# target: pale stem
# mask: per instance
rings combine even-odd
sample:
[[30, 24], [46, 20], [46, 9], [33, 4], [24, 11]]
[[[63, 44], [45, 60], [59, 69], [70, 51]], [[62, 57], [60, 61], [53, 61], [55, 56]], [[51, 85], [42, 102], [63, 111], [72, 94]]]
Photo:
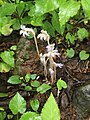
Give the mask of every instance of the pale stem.
[[36, 49], [39, 57], [39, 51], [37, 43], [37, 40], [34, 33], [34, 38]]
[[48, 45], [50, 45], [49, 38], [47, 40]]
[[53, 84], [54, 81], [54, 77], [51, 73], [51, 80]]
[[57, 97], [59, 97], [60, 92], [59, 88], [57, 92]]
[[54, 75], [55, 79], [55, 83], [56, 81], [56, 65], [54, 63], [54, 73], [55, 73]]
[[[50, 67], [53, 71], [54, 67], [54, 61], [51, 55], [50, 54], [49, 60], [50, 64]], [[52, 74], [51, 77], [52, 83], [54, 83], [55, 75], [54, 73], [54, 77]], [[54, 72], [55, 72], [55, 71], [54, 70]]]
[[44, 66], [44, 72], [45, 78], [47, 81], [47, 72], [46, 63]]

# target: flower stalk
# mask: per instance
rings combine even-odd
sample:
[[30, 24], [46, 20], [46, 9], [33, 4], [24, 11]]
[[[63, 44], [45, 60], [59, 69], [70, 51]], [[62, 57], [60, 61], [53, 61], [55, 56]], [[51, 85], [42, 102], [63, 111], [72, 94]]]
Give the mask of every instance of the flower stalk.
[[[57, 67], [62, 68], [63, 64], [61, 63], [57, 63], [53, 60], [56, 58], [57, 55], [59, 58], [60, 54], [59, 54], [57, 49], [55, 49], [55, 44], [53, 43], [54, 44], [50, 44], [50, 37], [47, 32], [48, 31], [41, 30], [41, 32], [37, 37], [37, 38], [36, 40], [36, 36], [34, 30], [31, 28], [27, 28], [23, 25], [21, 25], [20, 36], [22, 33], [23, 37], [29, 36], [29, 34], [32, 34], [33, 35], [36, 48], [38, 55], [40, 58], [40, 60], [44, 67], [44, 73], [46, 81], [47, 81], [48, 71], [49, 69], [49, 71], [51, 78], [51, 83], [54, 84], [52, 83], [56, 82], [56, 69]], [[47, 51], [48, 52], [43, 55], [41, 54], [43, 53], [39, 53], [38, 45], [37, 44], [37, 39], [38, 39], [42, 40], [47, 41], [47, 45], [48, 44], [46, 47]], [[47, 61], [49, 64], [49, 68], [48, 70], [47, 67]]]

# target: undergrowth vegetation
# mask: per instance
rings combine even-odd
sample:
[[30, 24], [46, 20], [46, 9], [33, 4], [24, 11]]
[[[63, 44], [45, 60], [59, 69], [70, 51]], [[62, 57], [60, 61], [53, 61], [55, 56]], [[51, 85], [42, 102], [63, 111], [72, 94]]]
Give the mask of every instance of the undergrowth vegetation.
[[[54, 83], [57, 88], [57, 96], [59, 96], [60, 92], [63, 88], [67, 88], [67, 84], [61, 77], [58, 81], [56, 78], [56, 67], [62, 68], [64, 66], [61, 62], [57, 63], [53, 60], [61, 55], [53, 42], [53, 39], [59, 45], [63, 44], [66, 49], [66, 58], [71, 59], [77, 54], [79, 58], [81, 60], [86, 60], [88, 59], [90, 55], [88, 54], [86, 50], [82, 49], [78, 54], [76, 52], [74, 48], [76, 44], [85, 43], [85, 42], [89, 37], [90, 7], [90, 0], [0, 0], [0, 36], [7, 36], [11, 35], [12, 32], [16, 31], [28, 39], [29, 39], [30, 36], [34, 40], [36, 48], [37, 53], [44, 69], [43, 68], [45, 79], [45, 83], [41, 84], [39, 81], [39, 76], [35, 73], [31, 74], [27, 74], [23, 77], [18, 75], [13, 75], [9, 78], [7, 82], [12, 85], [18, 85], [20, 84], [27, 92], [34, 90], [38, 95], [38, 93], [43, 94], [52, 89], [52, 86]], [[16, 115], [18, 120], [60, 120], [60, 111], [58, 107], [58, 105], [54, 97], [52, 92], [40, 112], [38, 112], [40, 103], [38, 99], [34, 99], [30, 101], [31, 110], [27, 110], [26, 103], [27, 101], [21, 96], [19, 92], [18, 91], [10, 101], [9, 104], [9, 108], [11, 111], [13, 113], [8, 115], [7, 114], [1, 106], [0, 108], [0, 120], [4, 120], [7, 116], [7, 119], [12, 119], [14, 115]], [[2, 73], [6, 73], [15, 68], [15, 59], [14, 55], [17, 48], [16, 44], [9, 49], [5, 51], [0, 52], [0, 72]], [[39, 50], [37, 42], [37, 38], [47, 43], [46, 49], [47, 49], [46, 53], [42, 54]], [[8, 94], [6, 93], [1, 93], [0, 96], [8, 96]], [[50, 80], [48, 80], [48, 71], [50, 75]], [[63, 40], [59, 37], [64, 37], [64, 40]], [[41, 31], [40, 35], [39, 33], [40, 29]], [[82, 27], [78, 26], [81, 25]], [[49, 70], [48, 68], [49, 65]]]

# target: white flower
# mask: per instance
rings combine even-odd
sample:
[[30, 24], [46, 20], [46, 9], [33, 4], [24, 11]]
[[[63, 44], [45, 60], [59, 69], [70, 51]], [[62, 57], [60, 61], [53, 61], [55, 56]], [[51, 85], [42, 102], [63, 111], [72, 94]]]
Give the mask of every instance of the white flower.
[[46, 46], [48, 54], [47, 52], [45, 55], [45, 56], [50, 57], [50, 56], [54, 57], [57, 56], [59, 57], [60, 53], [58, 53], [58, 50], [54, 50], [54, 48], [55, 44], [51, 44], [47, 46]]
[[44, 64], [46, 64], [45, 57], [45, 55], [42, 55], [42, 52], [40, 55], [40, 61]]
[[63, 67], [63, 64], [61, 63], [55, 63], [54, 61], [55, 66], [61, 68]]
[[54, 50], [55, 43], [51, 44], [48, 44], [50, 45], [46, 46], [48, 52], [52, 51], [53, 50]]
[[53, 76], [54, 74], [54, 69], [53, 71], [50, 67], [49, 69], [50, 75]]
[[44, 39], [46, 41], [50, 39], [50, 37], [47, 32], [48, 31], [41, 30], [41, 33], [36, 37], [39, 39], [43, 41]]
[[26, 26], [25, 25], [21, 25], [20, 36], [22, 33], [23, 37], [29, 36], [29, 35], [31, 32], [34, 36], [35, 33], [33, 29], [31, 28], [26, 28]]

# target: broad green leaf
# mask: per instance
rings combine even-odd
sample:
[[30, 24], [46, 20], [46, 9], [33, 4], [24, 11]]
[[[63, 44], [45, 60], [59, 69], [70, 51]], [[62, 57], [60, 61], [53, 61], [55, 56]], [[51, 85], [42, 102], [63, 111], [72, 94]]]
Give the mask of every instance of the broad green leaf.
[[26, 2], [25, 3], [25, 8], [26, 6], [25, 10], [28, 11], [26, 10], [31, 10], [34, 5], [33, 6], [33, 1], [28, 1]]
[[8, 22], [8, 17], [3, 16], [5, 17], [0, 17], [0, 28], [2, 28], [2, 26], [6, 25]]
[[42, 23], [44, 24], [43, 25], [42, 28], [48, 32], [50, 36], [51, 35], [53, 37], [55, 37], [55, 30], [53, 26], [52, 26], [50, 22], [46, 21]]
[[81, 0], [82, 7], [86, 18], [88, 18], [86, 17], [90, 18], [90, 0]]
[[47, 84], [43, 84], [37, 88], [37, 92], [40, 92], [42, 94], [46, 92], [47, 90], [51, 89], [51, 86]]
[[60, 33], [61, 31], [60, 30], [59, 17], [58, 15], [55, 11], [51, 14], [53, 15], [52, 18], [52, 24], [55, 30]]
[[32, 87], [30, 86], [25, 86], [25, 90], [27, 91], [31, 91], [32, 89]]
[[74, 57], [75, 51], [74, 52], [73, 48], [69, 48], [71, 49], [67, 49], [67, 56], [70, 58]]
[[35, 80], [37, 75], [35, 74], [31, 74], [30, 78], [33, 80]]
[[12, 67], [14, 67], [14, 58], [11, 54], [11, 52], [7, 51], [5, 51], [1, 53], [0, 56], [4, 62], [11, 66]]
[[0, 65], [0, 71], [1, 73], [5, 73], [10, 71], [10, 66], [7, 64], [3, 62], [1, 62]]
[[20, 17], [24, 14], [21, 13], [24, 13], [25, 3], [23, 2], [19, 2], [21, 3], [17, 4], [17, 9], [19, 17]]
[[80, 41], [84, 41], [82, 40], [88, 37], [88, 31], [84, 28], [79, 28], [78, 33], [77, 31], [78, 37], [80, 40]]
[[31, 17], [29, 16], [27, 16], [21, 19], [21, 24], [30, 24], [31, 22]]
[[21, 116], [20, 120], [42, 120], [41, 117], [42, 116], [38, 116], [40, 115], [35, 112], [27, 112], [25, 113]]
[[60, 112], [58, 106], [52, 93], [51, 93], [50, 97], [49, 97], [44, 106], [41, 112], [41, 116], [42, 120], [60, 120]]
[[31, 75], [30, 74], [26, 74], [25, 77], [26, 82], [29, 82]]
[[42, 26], [43, 22], [43, 21], [45, 18], [45, 16], [43, 15], [39, 16], [33, 17], [31, 19], [31, 25], [36, 26]]
[[19, 19], [14, 19], [13, 29], [15, 30], [19, 30], [20, 28], [20, 23]]
[[6, 114], [6, 112], [2, 111], [0, 111], [0, 120], [5, 120]]
[[36, 80], [34, 81], [32, 81], [31, 84], [32, 87], [39, 87], [40, 86], [40, 82]]
[[[7, 24], [2, 27], [1, 32], [4, 36], [7, 36], [11, 34], [13, 30], [13, 29], [9, 27], [12, 25], [9, 24]], [[6, 30], [6, 28], [7, 28], [7, 29]]]
[[8, 93], [0, 93], [0, 98], [5, 97], [9, 96], [8, 95]]
[[83, 50], [79, 53], [80, 60], [87, 60], [88, 59], [90, 55], [85, 52], [87, 51]]
[[15, 84], [20, 84], [21, 82], [20, 76], [18, 75], [14, 75], [10, 77], [8, 81], [8, 83]]
[[58, 8], [59, 7], [58, 0], [41, 0], [43, 1], [39, 0], [35, 0], [35, 8], [33, 10], [32, 14], [30, 13], [32, 12], [28, 13], [31, 15], [34, 14], [32, 15], [36, 15], [39, 16], [43, 14], [54, 10]]
[[71, 44], [75, 44], [75, 41], [76, 39], [74, 35], [70, 35], [69, 31], [66, 35], [66, 41], [69, 45], [69, 41]]
[[76, 1], [72, 0], [70, 0], [66, 2], [62, 2], [61, 6], [59, 8], [59, 18], [60, 26], [66, 25], [65, 24], [70, 18], [71, 17], [72, 17], [77, 14], [77, 13], [80, 8], [80, 3]]
[[60, 79], [57, 81], [57, 86], [59, 91], [60, 90], [63, 88], [67, 88], [67, 85], [65, 81]]
[[31, 106], [34, 111], [37, 111], [39, 107], [39, 103], [38, 99], [33, 99], [35, 100], [31, 100], [30, 103]]
[[0, 16], [11, 15], [15, 12], [16, 8], [16, 5], [13, 3], [5, 3], [7, 4], [3, 4], [0, 8]]
[[19, 113], [23, 114], [25, 112], [26, 108], [26, 102], [22, 96], [17, 92], [16, 94], [11, 100], [9, 104], [9, 107], [13, 114], [15, 115]]

